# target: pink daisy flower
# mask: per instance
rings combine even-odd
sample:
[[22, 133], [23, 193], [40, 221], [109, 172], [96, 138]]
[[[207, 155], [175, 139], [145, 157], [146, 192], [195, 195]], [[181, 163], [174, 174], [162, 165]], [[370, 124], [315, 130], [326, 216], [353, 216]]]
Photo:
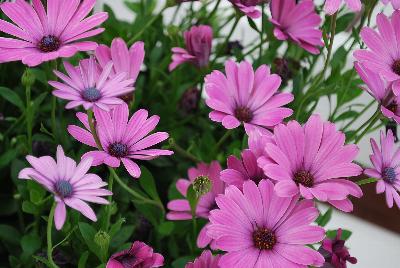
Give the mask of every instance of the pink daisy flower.
[[392, 7], [397, 10], [400, 9], [400, 1], [398, 0], [381, 0], [382, 3], [386, 5], [390, 3], [391, 3]]
[[[324, 10], [328, 15], [332, 15], [339, 10], [342, 0], [326, 0], [324, 7]], [[362, 5], [360, 0], [344, 0], [344, 1], [349, 9], [354, 12], [359, 12], [361, 9]]]
[[294, 196], [300, 193], [305, 199], [311, 199], [315, 198], [320, 201], [328, 202], [337, 208], [343, 211], [348, 212], [352, 211], [353, 206], [348, 197], [350, 195], [358, 198], [362, 196], [362, 191], [358, 185], [343, 178], [354, 176], [359, 176], [362, 172], [362, 168], [356, 164], [352, 163], [359, 151], [356, 145], [344, 145], [345, 139], [345, 135], [341, 132], [336, 130], [335, 124], [328, 122], [323, 122], [319, 115], [313, 115], [303, 127], [297, 121], [291, 121], [286, 125], [281, 124], [274, 128], [274, 133], [273, 142], [265, 145], [265, 156], [258, 158], [258, 163], [268, 177], [276, 181], [275, 190], [279, 196], [289, 197]]
[[380, 141], [381, 148], [379, 148], [375, 140], [371, 138], [371, 144], [373, 153], [370, 158], [374, 168], [365, 169], [364, 173], [368, 176], [378, 179], [376, 186], [377, 193], [381, 193], [385, 192], [386, 196], [386, 200], [388, 207], [392, 208], [394, 201], [400, 209], [400, 198], [399, 194], [400, 190], [400, 148], [396, 148], [394, 142], [394, 137], [392, 131], [389, 130], [386, 135], [381, 130]]
[[384, 116], [388, 118], [393, 119], [398, 123], [400, 123], [400, 108], [399, 110], [400, 102], [400, 98], [395, 95], [392, 90], [392, 83], [387, 82], [378, 74], [376, 72], [364, 67], [364, 65], [358, 62], [355, 62], [355, 68], [357, 72], [366, 85], [361, 87], [362, 89], [366, 91], [379, 102], [381, 111]]
[[111, 256], [107, 263], [106, 268], [147, 268], [160, 267], [164, 265], [164, 257], [160, 254], [154, 253], [152, 248], [144, 243], [139, 241], [135, 241], [131, 246], [131, 248], [114, 254]]
[[256, 6], [259, 5], [264, 2], [268, 2], [264, 0], [229, 0], [232, 4], [247, 16], [254, 19], [258, 18], [261, 16], [261, 12], [258, 10], [257, 10]]
[[[201, 218], [208, 219], [210, 211], [216, 208], [215, 197], [224, 192], [225, 186], [224, 182], [220, 178], [221, 167], [217, 161], [213, 161], [208, 165], [204, 163], [199, 163], [196, 168], [193, 167], [188, 170], [188, 179], [179, 179], [176, 183], [177, 190], [186, 198], [187, 191], [190, 185], [199, 178], [206, 177], [212, 182], [211, 191], [206, 194], [202, 195], [199, 199], [196, 210], [196, 216]], [[166, 217], [170, 220], [188, 220], [192, 219], [191, 211], [189, 203], [186, 199], [177, 199], [169, 202], [167, 206], [170, 211]], [[207, 236], [206, 231], [207, 225], [203, 227], [199, 234], [197, 241], [198, 247], [203, 248], [211, 243], [211, 247], [214, 248], [214, 244], [211, 238]]]
[[261, 65], [255, 72], [249, 62], [244, 61], [239, 64], [229, 60], [225, 64], [225, 75], [221, 72], [216, 70], [205, 77], [205, 87], [208, 97], [205, 103], [213, 110], [209, 115], [211, 120], [217, 122], [221, 122], [224, 127], [228, 129], [232, 129], [237, 127], [243, 122], [246, 132], [249, 133], [256, 128], [264, 134], [270, 133], [267, 128], [271, 129], [276, 125], [282, 122], [283, 119], [292, 115], [293, 111], [288, 108], [280, 107], [289, 103], [294, 99], [292, 93], [277, 93], [282, 79], [276, 74], [271, 74], [269, 66]]
[[67, 1], [51, 0], [47, 0], [47, 14], [41, 0], [32, 0], [32, 5], [22, 0], [16, 0], [16, 3], [5, 3], [0, 6], [1, 9], [15, 24], [0, 20], [0, 31], [16, 37], [16, 38], [0, 37], [0, 63], [21, 60], [25, 64], [29, 66], [36, 66], [46, 61], [50, 61], [60, 57], [70, 57], [80, 51], [87, 51], [94, 50], [98, 43], [78, 40], [97, 35], [105, 30], [102, 28], [93, 29], [105, 21], [108, 17], [107, 12], [100, 12], [86, 18], [93, 8], [96, 2], [95, 0], [71, 0]]
[[49, 191], [54, 194], [54, 198], [57, 203], [54, 216], [55, 226], [58, 231], [62, 228], [66, 219], [66, 205], [78, 211], [91, 220], [96, 222], [97, 218], [92, 208], [86, 202], [102, 204], [109, 204], [107, 200], [101, 197], [112, 195], [113, 192], [100, 188], [107, 185], [97, 174], [87, 173], [92, 163], [92, 158], [83, 159], [77, 166], [75, 161], [65, 155], [60, 144], [57, 148], [57, 157], [56, 162], [51, 156], [45, 156], [37, 158], [29, 155], [26, 158], [33, 168], [25, 168], [21, 170], [18, 176], [21, 179], [33, 179], [44, 187]]
[[189, 62], [200, 68], [207, 66], [208, 64], [211, 53], [213, 34], [212, 28], [207, 25], [200, 25], [198, 26], [192, 26], [189, 30], [184, 32], [184, 37], [186, 49], [181, 48], [177, 47], [172, 48], [172, 62], [169, 66], [169, 71], [173, 71], [176, 67], [186, 62]]
[[317, 46], [323, 46], [322, 37], [322, 31], [318, 28], [320, 24], [321, 20], [320, 16], [315, 12], [315, 8], [312, 0], [304, 0], [296, 4], [297, 0], [272, 0], [270, 5], [272, 17], [270, 20], [274, 25], [274, 35], [279, 40], [290, 40], [307, 51], [313, 54], [319, 54], [320, 52]]
[[400, 91], [400, 45], [397, 36], [400, 35], [400, 11], [395, 10], [390, 18], [386, 17], [383, 13], [377, 15], [377, 21], [378, 30], [377, 32], [371, 28], [365, 27], [362, 29], [360, 34], [362, 39], [369, 49], [364, 49], [356, 50], [354, 53], [355, 58], [367, 68], [383, 77], [383, 78], [389, 82], [393, 82], [393, 89], [395, 93]]
[[95, 52], [96, 57], [100, 65], [104, 70], [111, 60], [113, 65], [110, 76], [113, 77], [121, 73], [126, 73], [128, 79], [136, 80], [140, 71], [141, 66], [143, 62], [145, 54], [144, 47], [144, 43], [140, 41], [133, 44], [129, 49], [123, 39], [119, 38], [115, 38], [112, 42], [111, 47], [108, 47], [104, 45], [99, 45]]
[[248, 145], [249, 149], [245, 149], [241, 154], [241, 160], [232, 155], [228, 157], [227, 162], [228, 169], [223, 170], [220, 174], [221, 180], [225, 182], [228, 185], [233, 185], [242, 190], [243, 183], [248, 180], [252, 180], [258, 184], [262, 179], [267, 179], [267, 177], [257, 163], [258, 158], [263, 155], [266, 143], [270, 142], [271, 137], [268, 135], [263, 135], [257, 130], [250, 133], [248, 141]]
[[212, 251], [206, 250], [202, 252], [201, 256], [195, 259], [194, 262], [187, 263], [185, 267], [186, 268], [218, 268], [220, 267], [219, 264], [220, 255], [213, 256], [211, 252]]
[[55, 88], [53, 95], [69, 101], [65, 108], [70, 109], [82, 105], [86, 110], [91, 109], [95, 106], [107, 111], [113, 106], [123, 103], [124, 101], [117, 97], [134, 90], [133, 84], [135, 80], [131, 79], [126, 79], [126, 73], [120, 73], [112, 78], [110, 78], [113, 66], [113, 64], [110, 60], [103, 70], [93, 57], [89, 59], [81, 60], [79, 66], [75, 67], [67, 62], [63, 63], [68, 76], [58, 71], [53, 72], [64, 82], [53, 81], [49, 81], [49, 84]]
[[305, 267], [309, 265], [320, 267], [325, 261], [321, 254], [305, 245], [320, 242], [325, 236], [325, 230], [318, 226], [311, 226], [312, 222], [318, 217], [319, 213], [311, 200], [298, 201], [298, 196], [290, 197], [280, 197], [275, 193], [273, 183], [267, 180], [262, 180], [258, 186], [252, 181], [246, 181], [243, 186], [243, 193], [236, 186], [230, 186], [225, 190], [225, 194], [217, 196], [216, 201], [219, 208], [210, 212], [210, 224], [207, 229], [207, 234], [215, 240], [217, 248], [227, 252], [220, 259], [219, 263], [220, 267], [242, 268], [269, 267]]
[[[128, 122], [129, 112], [128, 105], [124, 103], [116, 106], [113, 110], [108, 112], [94, 106], [94, 114], [97, 134], [101, 143], [102, 149], [88, 152], [83, 155], [82, 158], [93, 157], [93, 165], [96, 166], [104, 163], [112, 168], [116, 168], [120, 166], [121, 161], [130, 175], [136, 178], [140, 177], [141, 172], [139, 166], [132, 160], [150, 160], [160, 156], [173, 154], [171, 150], [153, 149], [146, 149], [167, 139], [169, 135], [165, 132], [158, 132], [148, 135], [155, 128], [159, 121], [159, 116], [153, 116], [148, 118], [148, 112], [142, 109], [134, 113]], [[77, 116], [86, 129], [73, 125], [68, 125], [68, 131], [75, 139], [89, 146], [97, 148], [96, 143], [90, 130], [87, 115], [78, 112]]]

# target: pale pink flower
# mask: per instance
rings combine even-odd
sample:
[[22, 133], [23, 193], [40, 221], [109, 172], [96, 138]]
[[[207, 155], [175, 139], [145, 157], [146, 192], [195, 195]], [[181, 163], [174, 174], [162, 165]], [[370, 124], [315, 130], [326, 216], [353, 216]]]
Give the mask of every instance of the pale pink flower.
[[399, 110], [400, 102], [400, 98], [393, 93], [392, 88], [392, 83], [388, 83], [384, 78], [374, 71], [364, 67], [363, 63], [355, 62], [355, 68], [357, 72], [366, 85], [367, 86], [361, 86], [361, 88], [369, 93], [373, 97], [377, 100], [380, 105], [380, 108], [383, 115], [388, 118], [393, 119], [398, 123], [400, 123], [400, 108]]
[[262, 65], [254, 72], [252, 65], [248, 62], [244, 61], [238, 64], [230, 60], [225, 63], [225, 71], [226, 75], [219, 71], [215, 70], [205, 78], [205, 88], [208, 96], [205, 103], [213, 110], [209, 115], [211, 120], [217, 122], [221, 122], [224, 127], [228, 129], [232, 129], [238, 127], [242, 122], [247, 133], [249, 133], [256, 128], [264, 134], [271, 133], [266, 129], [271, 129], [276, 125], [282, 122], [284, 118], [291, 116], [293, 112], [292, 109], [281, 107], [293, 101], [293, 95], [290, 93], [283, 93], [277, 92], [281, 83], [281, 78], [275, 74], [271, 74], [269, 66]]
[[52, 0], [47, 0], [47, 13], [44, 7], [41, 0], [32, 0], [32, 5], [23, 0], [16, 0], [16, 3], [3, 3], [0, 8], [15, 24], [0, 20], [0, 31], [16, 37], [16, 38], [0, 37], [0, 63], [21, 60], [25, 64], [29, 66], [36, 66], [46, 61], [50, 61], [62, 57], [70, 57], [80, 51], [90, 51], [96, 49], [98, 43], [87, 41], [80, 41], [78, 40], [94, 36], [104, 31], [104, 28], [100, 28], [94, 29], [106, 20], [109, 15], [105, 12], [100, 12], [86, 18], [93, 8], [96, 2], [95, 0], [70, 0], [66, 1]]
[[368, 49], [364, 49], [356, 50], [354, 53], [355, 58], [367, 68], [383, 77], [387, 82], [393, 82], [393, 90], [396, 95], [400, 92], [400, 41], [397, 39], [400, 34], [400, 11], [395, 10], [390, 18], [386, 17], [383, 13], [377, 15], [377, 31], [368, 27], [364, 27], [361, 31], [360, 35], [365, 44], [367, 45]]
[[391, 208], [395, 202], [399, 209], [400, 207], [400, 198], [399, 194], [400, 190], [400, 148], [396, 147], [394, 143], [394, 137], [392, 131], [388, 130], [387, 135], [381, 130], [380, 139], [380, 148], [375, 140], [371, 138], [371, 143], [373, 154], [369, 156], [374, 168], [369, 168], [364, 171], [365, 174], [373, 178], [379, 179], [376, 185], [377, 194], [385, 192], [387, 205]]
[[232, 4], [247, 16], [253, 19], [259, 18], [261, 16], [261, 12], [256, 8], [256, 6], [261, 4], [264, 2], [268, 2], [264, 0], [229, 0]]
[[318, 226], [312, 226], [313, 221], [318, 217], [319, 213], [311, 200], [298, 201], [299, 196], [287, 197], [281, 197], [276, 194], [273, 183], [268, 180], [262, 180], [258, 186], [252, 180], [244, 182], [243, 192], [234, 186], [227, 187], [224, 195], [220, 195], [215, 199], [219, 208], [210, 212], [210, 224], [207, 229], [207, 234], [214, 239], [217, 248], [228, 253], [221, 256], [219, 263], [220, 267], [240, 268], [283, 267], [293, 267], [320, 266], [325, 262], [322, 255], [306, 245], [319, 242], [324, 238], [325, 232], [323, 228]]
[[57, 204], [55, 210], [54, 218], [56, 230], [60, 230], [63, 226], [66, 219], [66, 205], [78, 211], [91, 220], [96, 222], [97, 218], [92, 208], [85, 202], [103, 204], [109, 204], [107, 200], [101, 197], [112, 195], [113, 192], [100, 188], [107, 185], [97, 174], [87, 173], [92, 164], [92, 158], [83, 159], [77, 166], [75, 161], [65, 155], [60, 144], [57, 148], [57, 158], [56, 162], [51, 156], [45, 156], [37, 158], [29, 155], [26, 158], [33, 168], [25, 168], [21, 170], [18, 176], [21, 179], [33, 179], [44, 187], [53, 194]]
[[131, 160], [150, 160], [160, 156], [173, 154], [171, 150], [153, 149], [147, 149], [167, 139], [169, 135], [165, 132], [158, 132], [148, 135], [152, 131], [154, 130], [159, 121], [159, 117], [154, 115], [148, 118], [148, 112], [142, 109], [134, 113], [128, 122], [129, 110], [127, 104], [123, 103], [108, 112], [94, 106], [94, 112], [96, 131], [103, 149], [98, 149], [90, 129], [88, 118], [85, 114], [77, 113], [77, 116], [86, 129], [73, 125], [68, 125], [68, 132], [77, 140], [89, 146], [96, 148], [98, 150], [86, 152], [81, 158], [92, 157], [94, 166], [105, 164], [113, 168], [119, 167], [122, 162], [129, 174], [135, 178], [140, 177], [141, 171], [137, 163]]
[[273, 142], [265, 145], [265, 156], [258, 158], [258, 163], [268, 177], [276, 181], [275, 188], [278, 195], [287, 197], [299, 194], [306, 199], [311, 199], [315, 198], [320, 201], [328, 202], [342, 211], [349, 212], [353, 210], [353, 203], [347, 198], [351, 195], [359, 198], [363, 195], [359, 186], [353, 182], [344, 178], [361, 175], [363, 168], [352, 162], [356, 157], [359, 150], [355, 144], [345, 145], [345, 135], [341, 132], [336, 130], [335, 124], [328, 122], [323, 122], [319, 115], [312, 115], [303, 127], [296, 121], [291, 121], [286, 125], [278, 125], [274, 130]]
[[267, 177], [257, 163], [257, 159], [264, 154], [264, 150], [266, 143], [271, 142], [271, 137], [268, 135], [262, 135], [259, 131], [255, 130], [249, 134], [248, 143], [249, 148], [242, 151], [240, 159], [233, 155], [229, 156], [227, 160], [227, 164], [228, 168], [220, 172], [221, 179], [228, 185], [233, 185], [242, 190], [243, 183], [248, 180], [251, 180], [257, 183], [263, 179], [267, 179]]
[[[342, 0], [326, 0], [324, 7], [324, 10], [328, 15], [332, 15], [339, 10]], [[344, 0], [344, 1], [349, 9], [354, 12], [359, 12], [361, 9], [362, 5], [360, 0]]]
[[189, 30], [184, 32], [184, 37], [186, 49], [178, 47], [172, 48], [172, 62], [169, 66], [169, 71], [174, 70], [177, 66], [186, 62], [189, 62], [200, 68], [207, 66], [208, 64], [211, 53], [213, 34], [212, 28], [207, 25], [201, 25], [197, 26], [192, 26]]
[[272, 17], [270, 20], [274, 25], [274, 35], [279, 40], [288, 40], [288, 39], [312, 54], [319, 54], [320, 52], [318, 46], [323, 46], [322, 37], [322, 32], [319, 28], [321, 21], [320, 16], [315, 12], [315, 8], [312, 0], [304, 0], [296, 4], [296, 0], [272, 0], [270, 5]]
[[135, 80], [126, 78], [127, 73], [120, 73], [112, 78], [110, 76], [114, 64], [110, 61], [103, 70], [93, 57], [89, 59], [84, 59], [79, 62], [79, 66], [75, 67], [67, 62], [63, 63], [68, 76], [58, 71], [54, 71], [55, 75], [60, 78], [63, 82], [53, 81], [49, 81], [49, 84], [55, 88], [53, 95], [69, 101], [65, 108], [70, 109], [82, 105], [86, 110], [91, 109], [95, 106], [107, 111], [114, 106], [124, 102], [118, 97], [134, 90], [133, 84]]
[[128, 49], [127, 45], [122, 38], [116, 38], [112, 41], [111, 48], [104, 45], [99, 45], [95, 52], [95, 55], [99, 63], [102, 68], [106, 68], [110, 61], [113, 63], [113, 67], [109, 76], [113, 77], [119, 74], [123, 73], [127, 73], [127, 79], [131, 79], [136, 80], [140, 71], [141, 66], [143, 62], [145, 54], [144, 47], [144, 43], [140, 41], [136, 42]]
[[[205, 194], [200, 197], [196, 209], [196, 216], [201, 218], [208, 219], [209, 213], [212, 209], [216, 208], [215, 198], [224, 192], [225, 186], [224, 182], [220, 178], [221, 167], [217, 161], [213, 161], [209, 165], [204, 163], [199, 163], [196, 168], [193, 167], [188, 170], [188, 179], [179, 179], [176, 183], [177, 190], [186, 198], [187, 193], [189, 186], [199, 178], [204, 177], [208, 178], [211, 182], [211, 191]], [[186, 199], [171, 200], [167, 206], [170, 211], [166, 217], [170, 220], [188, 220], [192, 219], [190, 204]], [[197, 247], [203, 248], [211, 243], [211, 247], [215, 247], [212, 239], [207, 236], [206, 231], [207, 224], [201, 230], [197, 239]]]
[[154, 253], [152, 248], [144, 243], [139, 241], [135, 241], [131, 246], [131, 248], [114, 254], [111, 256], [107, 263], [106, 268], [145, 268], [162, 267], [164, 264], [164, 257], [160, 254]]
[[194, 262], [187, 263], [185, 266], [185, 268], [219, 268], [219, 260], [221, 256], [219, 255], [213, 256], [211, 251], [207, 250], [206, 250], [202, 252], [201, 256], [195, 259]]
[[393, 8], [393, 9], [397, 10], [400, 9], [400, 1], [398, 0], [381, 0], [382, 3], [386, 5], [390, 3], [391, 3], [391, 4]]

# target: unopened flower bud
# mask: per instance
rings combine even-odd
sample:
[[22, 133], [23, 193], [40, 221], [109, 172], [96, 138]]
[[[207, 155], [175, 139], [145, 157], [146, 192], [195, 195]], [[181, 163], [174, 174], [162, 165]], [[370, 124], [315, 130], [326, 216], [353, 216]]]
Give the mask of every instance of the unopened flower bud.
[[183, 94], [179, 102], [179, 108], [185, 115], [193, 113], [197, 111], [199, 104], [200, 97], [200, 92], [201, 91], [196, 88], [193, 88], [186, 90]]
[[100, 247], [104, 249], [107, 249], [109, 247], [110, 239], [110, 235], [106, 232], [101, 230], [97, 232], [94, 237], [94, 242]]
[[201, 175], [201, 176], [196, 177], [193, 183], [193, 189], [197, 194], [199, 196], [204, 195], [211, 191], [212, 185], [212, 183], [209, 177]]
[[22, 85], [26, 87], [30, 87], [34, 84], [35, 80], [35, 76], [32, 71], [31, 69], [27, 68], [23, 74], [21, 80]]

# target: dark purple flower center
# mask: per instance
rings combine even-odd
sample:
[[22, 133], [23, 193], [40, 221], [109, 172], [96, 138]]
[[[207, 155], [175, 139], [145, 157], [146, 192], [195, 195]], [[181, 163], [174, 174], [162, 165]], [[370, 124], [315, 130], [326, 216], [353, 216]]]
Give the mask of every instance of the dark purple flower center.
[[257, 248], [261, 250], [271, 250], [277, 242], [277, 240], [275, 234], [271, 231], [265, 228], [260, 228], [253, 232], [253, 238], [254, 246]]
[[84, 90], [83, 90], [81, 94], [83, 99], [86, 101], [91, 102], [95, 102], [101, 98], [101, 94], [99, 90], [93, 87], [89, 88], [88, 88]]
[[314, 179], [311, 173], [307, 171], [299, 171], [294, 174], [294, 179], [293, 179], [296, 184], [300, 184], [306, 187], [312, 187], [314, 184]]
[[398, 107], [397, 103], [394, 101], [392, 101], [388, 106], [387, 104], [386, 108], [395, 114], [397, 113]]
[[129, 253], [122, 255], [115, 258], [121, 265], [122, 263], [122, 267], [137, 267], [135, 266], [137, 263], [137, 259], [133, 254]]
[[56, 193], [61, 197], [63, 198], [67, 198], [71, 196], [73, 192], [73, 188], [69, 181], [63, 180], [58, 180], [54, 185]]
[[61, 44], [61, 43], [58, 37], [51, 35], [47, 35], [49, 36], [44, 36], [38, 44], [38, 48], [43, 52], [47, 52], [45, 53], [56, 51], [60, 48]]
[[396, 174], [395, 169], [391, 167], [388, 167], [383, 170], [383, 180], [389, 183], [391, 183], [391, 184], [395, 182], [396, 178]]
[[398, 59], [393, 62], [391, 68], [392, 66], [392, 71], [398, 75], [400, 75], [400, 59]]
[[242, 122], [246, 122], [246, 123], [251, 121], [253, 117], [253, 115], [249, 108], [245, 107], [239, 107], [235, 109], [234, 114], [237, 119]]
[[128, 147], [127, 145], [122, 143], [117, 142], [112, 144], [111, 144], [108, 149], [109, 153], [113, 156], [118, 158], [127, 156], [128, 154]]

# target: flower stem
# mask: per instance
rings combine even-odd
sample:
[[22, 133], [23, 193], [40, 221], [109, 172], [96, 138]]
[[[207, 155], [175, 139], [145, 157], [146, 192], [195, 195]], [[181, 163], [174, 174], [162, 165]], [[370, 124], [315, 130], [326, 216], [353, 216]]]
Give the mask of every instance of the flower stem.
[[[110, 225], [112, 209], [112, 195], [110, 195], [109, 197], [108, 195], [108, 200], [109, 204], [108, 204], [106, 213], [106, 218], [104, 230], [105, 230], [107, 233]], [[115, 174], [111, 173], [110, 174], [108, 182], [108, 189], [111, 193], [113, 189], [114, 175]]]
[[342, 131], [344, 131], [350, 126], [362, 115], [375, 103], [375, 100], [372, 100], [369, 104], [364, 107], [363, 110], [359, 112], [357, 116], [356, 116], [349, 122], [343, 127]]
[[109, 167], [109, 170], [110, 172], [114, 177], [117, 183], [125, 190], [129, 193], [135, 198], [139, 200], [140, 202], [150, 204], [159, 207], [162, 211], [164, 215], [165, 213], [165, 209], [162, 203], [148, 198], [143, 196], [139, 193], [135, 191], [135, 190], [131, 188], [121, 180], [121, 179], [117, 174], [114, 169]]
[[219, 6], [221, 2], [221, 0], [218, 0], [212, 11], [210, 12], [208, 18], [212, 19], [212, 18], [217, 11]]
[[233, 131], [234, 130], [230, 129], [225, 132], [225, 133], [220, 139], [217, 143], [214, 149], [214, 152], [217, 152], [223, 143], [230, 137], [233, 132]]
[[177, 144], [176, 144], [174, 139], [172, 138], [171, 138], [168, 140], [170, 145], [173, 150], [182, 156], [190, 160], [195, 163], [201, 162], [201, 160], [197, 158], [197, 157], [192, 154], [188, 152], [180, 146]]
[[[357, 137], [354, 142], [356, 144], [361, 140], [363, 136], [369, 132], [369, 131], [375, 124], [379, 119], [381, 113], [379, 107], [377, 110], [371, 118], [367, 121], [358, 129], [356, 131], [353, 135], [353, 137], [360, 131], [365, 127], [365, 128], [361, 134], [357, 136]], [[366, 127], [364, 126], [367, 125]]]
[[48, 261], [51, 267], [55, 268], [59, 268], [58, 267], [54, 262], [52, 256], [53, 249], [52, 244], [52, 229], [54, 216], [56, 204], [56, 202], [54, 202], [51, 208], [48, 219], [47, 228], [47, 253]]
[[101, 143], [97, 134], [97, 132], [94, 124], [93, 115], [93, 111], [90, 109], [87, 110], [88, 121], [90, 128], [90, 130], [92, 134], [94, 139], [97, 146], [100, 150], [103, 150]]
[[58, 142], [58, 132], [56, 120], [56, 114], [57, 104], [57, 100], [55, 96], [52, 96], [52, 102], [51, 117], [52, 133], [55, 140], [57, 144]]
[[328, 48], [328, 52], [326, 60], [324, 66], [323, 70], [321, 73], [319, 80], [323, 79], [327, 70], [331, 56], [336, 30], [337, 12], [333, 14], [332, 18], [331, 16], [330, 33], [330, 39]]
[[26, 118], [27, 136], [28, 150], [29, 154], [32, 154], [32, 137], [33, 119], [33, 115], [31, 111], [31, 106], [32, 108], [31, 101], [31, 87], [30, 85], [26, 85], [26, 91], [25, 89], [26, 97], [26, 112], [25, 110]]

